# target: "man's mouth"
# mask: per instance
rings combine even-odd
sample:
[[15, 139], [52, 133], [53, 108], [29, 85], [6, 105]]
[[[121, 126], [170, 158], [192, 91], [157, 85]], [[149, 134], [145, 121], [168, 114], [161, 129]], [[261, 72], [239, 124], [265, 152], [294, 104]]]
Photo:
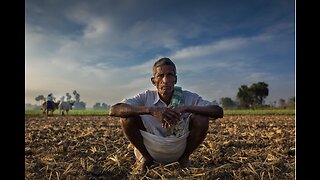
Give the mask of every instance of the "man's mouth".
[[165, 90], [170, 90], [171, 88], [171, 86], [163, 86], [162, 89]]

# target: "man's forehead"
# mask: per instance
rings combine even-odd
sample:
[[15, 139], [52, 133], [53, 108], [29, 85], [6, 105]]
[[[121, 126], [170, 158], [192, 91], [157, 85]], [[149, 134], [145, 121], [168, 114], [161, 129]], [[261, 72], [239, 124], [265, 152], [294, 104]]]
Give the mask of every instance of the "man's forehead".
[[162, 73], [166, 72], [166, 73], [170, 72], [175, 73], [175, 70], [173, 66], [169, 65], [159, 65], [161, 66], [157, 66], [156, 69], [156, 73]]

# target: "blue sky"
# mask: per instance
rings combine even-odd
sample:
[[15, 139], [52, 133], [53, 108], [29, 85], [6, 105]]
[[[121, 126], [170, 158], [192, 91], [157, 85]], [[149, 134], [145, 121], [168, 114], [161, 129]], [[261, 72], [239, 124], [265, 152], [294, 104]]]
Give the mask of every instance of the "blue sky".
[[27, 0], [25, 4], [25, 103], [37, 104], [34, 97], [51, 93], [58, 99], [68, 93], [72, 93], [75, 89], [80, 95], [80, 100], [85, 102], [90, 109], [96, 102], [112, 104], [134, 95], [147, 89], [156, 89], [150, 82], [153, 62], [162, 57], [168, 57], [175, 62], [177, 69], [178, 81], [177, 85], [187, 90], [194, 91], [206, 99], [219, 101], [221, 97], [229, 97], [235, 100], [238, 89], [241, 85], [249, 85], [262, 81], [269, 85], [269, 95], [266, 99], [266, 103], [277, 101], [281, 98], [286, 99], [295, 96], [295, 0], [224, 0], [199, 1], [191, 0], [97, 0], [93, 1], [77, 0]]

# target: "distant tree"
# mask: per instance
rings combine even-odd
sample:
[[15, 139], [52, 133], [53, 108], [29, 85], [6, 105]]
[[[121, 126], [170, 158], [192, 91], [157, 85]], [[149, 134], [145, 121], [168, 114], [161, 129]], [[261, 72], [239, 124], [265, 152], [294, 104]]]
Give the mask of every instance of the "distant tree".
[[277, 101], [273, 101], [269, 103], [269, 104], [271, 108], [275, 108], [277, 103]]
[[71, 102], [70, 101], [72, 97], [69, 93], [66, 93], [67, 101], [67, 102]]
[[77, 108], [74, 108], [80, 110], [85, 110], [86, 108], [86, 103], [82, 101], [81, 100], [78, 104], [77, 102]]
[[236, 104], [231, 98], [227, 97], [223, 97], [220, 99], [220, 103], [221, 103], [223, 108], [228, 109], [233, 108]]
[[268, 84], [267, 84], [263, 82], [259, 82], [257, 83], [253, 83], [249, 88], [252, 93], [254, 101], [254, 104], [257, 105], [261, 105], [263, 104], [263, 100], [267, 97], [269, 92], [268, 88]]
[[93, 109], [96, 110], [107, 110], [111, 107], [107, 104], [105, 103], [100, 104], [102, 103], [97, 102], [97, 103], [93, 105]]
[[25, 104], [25, 110], [41, 110], [41, 106], [35, 105], [33, 105], [29, 103]]
[[41, 100], [45, 101], [47, 99], [43, 96], [45, 95], [37, 95], [39, 96], [35, 97], [35, 99], [38, 103], [40, 100], [40, 105], [41, 103], [42, 105]]
[[80, 102], [80, 94], [75, 90], [74, 89], [73, 94], [75, 97], [76, 102]]
[[80, 95], [75, 89], [73, 92], [74, 97], [75, 95], [74, 109], [77, 110], [85, 110], [86, 108], [86, 103], [82, 101], [80, 101]]
[[259, 107], [263, 107], [264, 100], [268, 95], [269, 91], [268, 86], [269, 85], [263, 82], [259, 82], [257, 83], [253, 83], [249, 88], [247, 85], [243, 85], [238, 89], [237, 98], [239, 100], [239, 104], [240, 108], [252, 108], [254, 109]]
[[104, 110], [108, 110], [110, 107], [108, 104], [104, 103], [102, 103], [101, 109]]
[[252, 107], [252, 105], [254, 101], [253, 95], [251, 91], [248, 87], [247, 85], [243, 85], [238, 89], [237, 98], [239, 100], [239, 104], [240, 108], [244, 108], [246, 109]]
[[286, 106], [286, 102], [285, 99], [280, 98], [278, 102], [279, 102], [279, 108], [284, 108], [285, 110]]
[[93, 105], [93, 109], [96, 110], [100, 110], [101, 109], [101, 105], [98, 101], [97, 103]]
[[287, 102], [287, 105], [290, 107], [295, 107], [295, 97], [290, 97]]

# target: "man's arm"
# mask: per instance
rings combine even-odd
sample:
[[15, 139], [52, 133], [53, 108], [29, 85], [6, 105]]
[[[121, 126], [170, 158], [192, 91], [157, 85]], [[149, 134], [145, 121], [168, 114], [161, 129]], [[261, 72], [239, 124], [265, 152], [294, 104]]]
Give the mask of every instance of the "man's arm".
[[215, 119], [219, 118], [223, 118], [224, 115], [223, 108], [219, 107], [221, 106], [213, 105], [210, 105], [206, 106], [185, 106], [179, 107], [175, 110], [179, 113], [187, 112], [202, 115], [207, 116]]
[[118, 103], [110, 107], [109, 115], [118, 117], [125, 118], [133, 116], [148, 114], [151, 115], [156, 118], [163, 123], [164, 128], [166, 124], [175, 124], [179, 121], [180, 117], [180, 114], [174, 110], [170, 108], [166, 107], [156, 107], [136, 106], [124, 103]]
[[118, 103], [116, 104], [111, 106], [110, 110], [109, 111], [109, 115], [112, 116], [120, 117], [125, 118], [133, 116], [141, 115], [146, 114], [150, 114], [150, 109], [149, 107], [141, 106], [135, 106], [124, 103]]

